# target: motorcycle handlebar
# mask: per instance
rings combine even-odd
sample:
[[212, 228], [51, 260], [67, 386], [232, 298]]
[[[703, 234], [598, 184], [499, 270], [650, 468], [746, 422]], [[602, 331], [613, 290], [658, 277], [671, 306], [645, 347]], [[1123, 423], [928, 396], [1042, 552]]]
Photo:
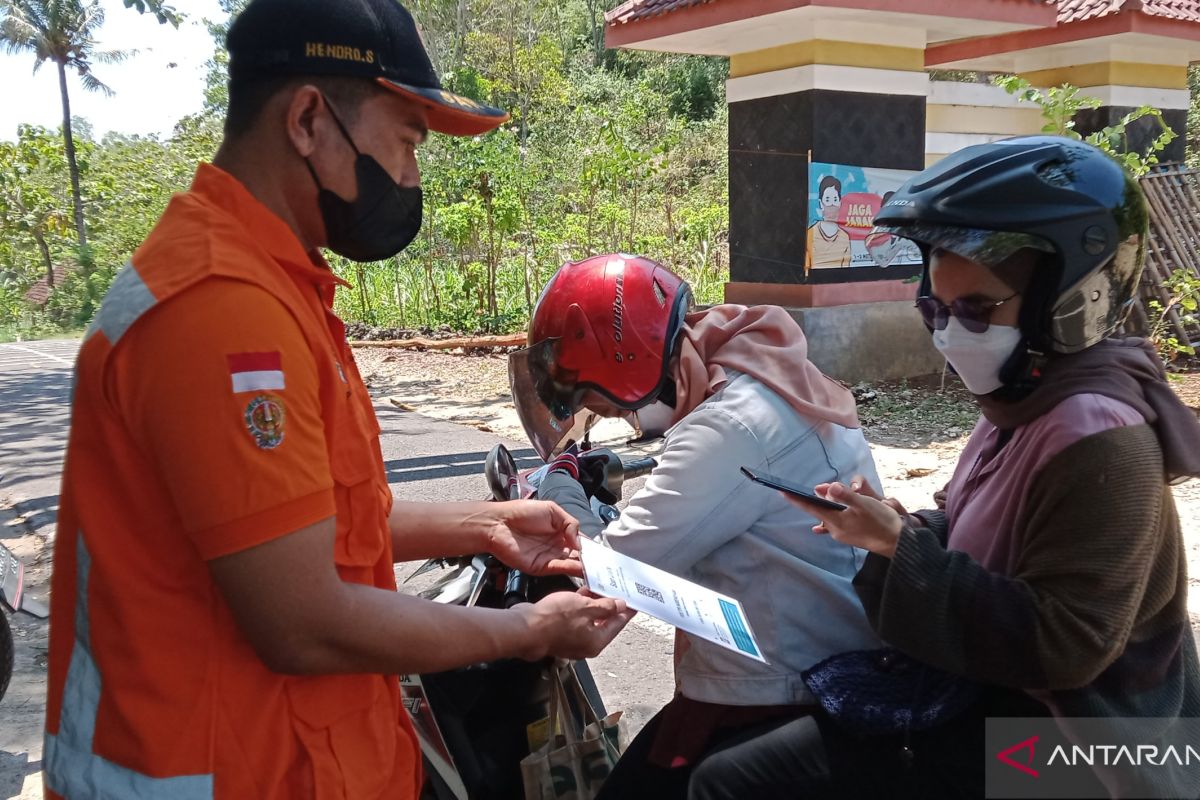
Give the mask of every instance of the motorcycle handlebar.
[[529, 592], [530, 584], [529, 576], [515, 569], [510, 570], [506, 579], [503, 603], [506, 609], [518, 604], [530, 602]]
[[623, 463], [623, 470], [624, 480], [629, 480], [647, 475], [659, 464], [654, 457], [647, 457]]
[[[531, 576], [515, 569], [511, 569], [506, 573], [503, 598], [503, 607], [509, 608], [520, 603], [531, 602], [530, 593]], [[629, 461], [621, 462], [621, 477], [618, 485], [629, 480], [647, 475], [659, 464], [653, 456]]]

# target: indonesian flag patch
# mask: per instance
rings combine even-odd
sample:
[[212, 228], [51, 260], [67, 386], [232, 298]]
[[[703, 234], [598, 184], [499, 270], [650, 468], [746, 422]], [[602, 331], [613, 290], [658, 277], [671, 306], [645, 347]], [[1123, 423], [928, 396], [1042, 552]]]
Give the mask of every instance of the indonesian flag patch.
[[280, 352], [262, 352], [260, 353], [240, 353], [227, 356], [231, 376], [232, 390], [235, 393], [267, 391], [272, 390], [280, 391], [285, 389], [285, 380]]

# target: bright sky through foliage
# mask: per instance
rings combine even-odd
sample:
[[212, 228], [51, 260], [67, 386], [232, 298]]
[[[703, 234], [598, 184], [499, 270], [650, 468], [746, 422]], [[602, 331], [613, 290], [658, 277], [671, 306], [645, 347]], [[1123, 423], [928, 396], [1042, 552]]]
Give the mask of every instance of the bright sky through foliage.
[[[117, 92], [113, 98], [85, 91], [74, 74], [67, 72], [73, 116], [86, 117], [98, 139], [107, 132], [168, 134], [181, 117], [200, 110], [203, 102], [205, 63], [213, 52], [213, 41], [204, 24], [204, 18], [217, 19], [224, 17], [216, 0], [175, 0], [172, 5], [187, 16], [178, 29], [158, 23], [152, 14], [139, 15], [136, 10], [125, 8], [121, 0], [101, 0], [106, 14], [98, 49], [136, 49], [140, 52], [121, 65], [95, 64], [95, 74]], [[9, 55], [0, 52], [0, 139], [15, 140], [18, 123], [31, 123], [55, 127], [61, 124], [61, 105], [56, 67], [47, 61], [36, 76], [32, 75], [34, 60], [31, 54]]]

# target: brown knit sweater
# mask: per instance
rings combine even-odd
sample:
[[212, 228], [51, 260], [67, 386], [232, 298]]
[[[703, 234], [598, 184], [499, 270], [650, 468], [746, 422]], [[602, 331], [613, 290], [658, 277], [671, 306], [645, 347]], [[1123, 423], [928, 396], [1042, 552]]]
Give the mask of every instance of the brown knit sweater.
[[945, 550], [948, 533], [944, 512], [920, 512], [929, 527], [903, 529], [894, 559], [870, 556], [854, 583], [872, 624], [883, 639], [921, 661], [987, 684], [1022, 689], [1045, 702], [1058, 717], [1154, 717], [1169, 720], [1200, 716], [1200, 667], [1188, 615], [1185, 548], [1173, 498], [1163, 476], [1162, 453], [1152, 428], [1140, 424], [1091, 435], [1065, 449], [1044, 465], [1017, 527], [1019, 542], [1011, 562], [991, 572], [965, 553]]

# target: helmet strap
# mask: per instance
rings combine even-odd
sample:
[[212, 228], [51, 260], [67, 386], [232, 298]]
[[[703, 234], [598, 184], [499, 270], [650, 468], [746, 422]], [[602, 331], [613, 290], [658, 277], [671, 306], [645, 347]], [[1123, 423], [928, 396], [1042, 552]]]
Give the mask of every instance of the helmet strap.
[[1045, 353], [1037, 348], [1026, 338], [1014, 351], [1000, 371], [1000, 377], [1004, 385], [994, 393], [997, 399], [1007, 402], [1016, 402], [1028, 396], [1040, 385], [1041, 379], [1047, 360]]
[[1007, 402], [1015, 402], [1025, 398], [1040, 385], [1051, 347], [1047, 321], [1050, 307], [1053, 301], [1061, 270], [1044, 261], [1041, 269], [1035, 270], [1022, 291], [1023, 298], [1018, 323], [1023, 335], [1022, 342], [1002, 368], [999, 376], [1005, 385], [995, 393], [996, 397]]
[[677, 407], [677, 385], [673, 378], [668, 377], [664, 379], [663, 384], [656, 396], [651, 401], [660, 401], [672, 407]]

